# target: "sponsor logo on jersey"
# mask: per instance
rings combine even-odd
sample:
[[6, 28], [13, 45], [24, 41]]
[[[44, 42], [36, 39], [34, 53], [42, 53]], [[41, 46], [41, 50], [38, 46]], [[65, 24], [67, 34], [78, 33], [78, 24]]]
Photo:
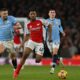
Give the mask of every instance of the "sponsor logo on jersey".
[[31, 30], [40, 30], [40, 27], [35, 27], [37, 28], [31, 28]]

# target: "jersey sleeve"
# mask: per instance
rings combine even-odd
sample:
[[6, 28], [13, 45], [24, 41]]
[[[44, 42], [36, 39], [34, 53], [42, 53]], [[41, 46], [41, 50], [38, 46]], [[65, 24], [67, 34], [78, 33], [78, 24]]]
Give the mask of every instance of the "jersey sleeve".
[[24, 28], [24, 35], [29, 34], [30, 34], [30, 32], [28, 28], [28, 24], [26, 24], [26, 26]]
[[59, 26], [59, 30], [62, 34], [63, 30], [61, 23], [61, 20], [59, 20], [60, 24]]
[[12, 23], [14, 26], [17, 22], [16, 18], [12, 16], [10, 16], [11, 18]]
[[50, 22], [44, 19], [41, 19], [41, 23], [42, 22], [44, 26], [49, 26], [47, 25], [52, 24]]

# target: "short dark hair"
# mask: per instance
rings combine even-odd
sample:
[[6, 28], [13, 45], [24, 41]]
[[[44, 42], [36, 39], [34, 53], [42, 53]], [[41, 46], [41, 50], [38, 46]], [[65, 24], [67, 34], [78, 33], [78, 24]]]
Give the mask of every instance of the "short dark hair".
[[0, 11], [8, 11], [8, 9], [6, 8], [1, 8]]
[[37, 9], [35, 8], [31, 8], [30, 7], [29, 12], [33, 11], [37, 12]]
[[53, 11], [57, 11], [53, 8], [48, 10], [50, 11], [48, 12]]

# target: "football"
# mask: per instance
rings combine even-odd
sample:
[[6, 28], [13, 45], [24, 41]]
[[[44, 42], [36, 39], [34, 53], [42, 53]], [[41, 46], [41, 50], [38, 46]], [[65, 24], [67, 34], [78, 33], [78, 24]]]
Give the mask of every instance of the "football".
[[61, 70], [58, 72], [58, 76], [60, 79], [64, 79], [63, 80], [67, 78], [67, 71], [63, 70]]

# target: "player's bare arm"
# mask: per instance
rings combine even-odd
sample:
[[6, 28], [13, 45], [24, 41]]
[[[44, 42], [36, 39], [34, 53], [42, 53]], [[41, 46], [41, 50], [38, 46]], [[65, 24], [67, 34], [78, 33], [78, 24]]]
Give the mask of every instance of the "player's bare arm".
[[23, 45], [26, 41], [28, 41], [30, 37], [30, 34], [28, 34], [24, 35]]
[[23, 47], [24, 47], [24, 43], [29, 40], [30, 36], [30, 34], [26, 34], [25, 36], [24, 34], [24, 39], [22, 43], [21, 44], [20, 48]]
[[49, 23], [48, 28], [49, 40], [50, 42], [52, 40], [52, 36], [51, 38], [52, 34], [52, 25], [50, 24]]
[[62, 34], [64, 38], [65, 36], [66, 35], [64, 31], [63, 30]]
[[52, 36], [51, 38], [52, 34], [52, 24], [49, 22], [45, 20], [41, 20], [43, 24], [43, 26], [48, 27], [49, 41], [53, 40], [52, 39]]

